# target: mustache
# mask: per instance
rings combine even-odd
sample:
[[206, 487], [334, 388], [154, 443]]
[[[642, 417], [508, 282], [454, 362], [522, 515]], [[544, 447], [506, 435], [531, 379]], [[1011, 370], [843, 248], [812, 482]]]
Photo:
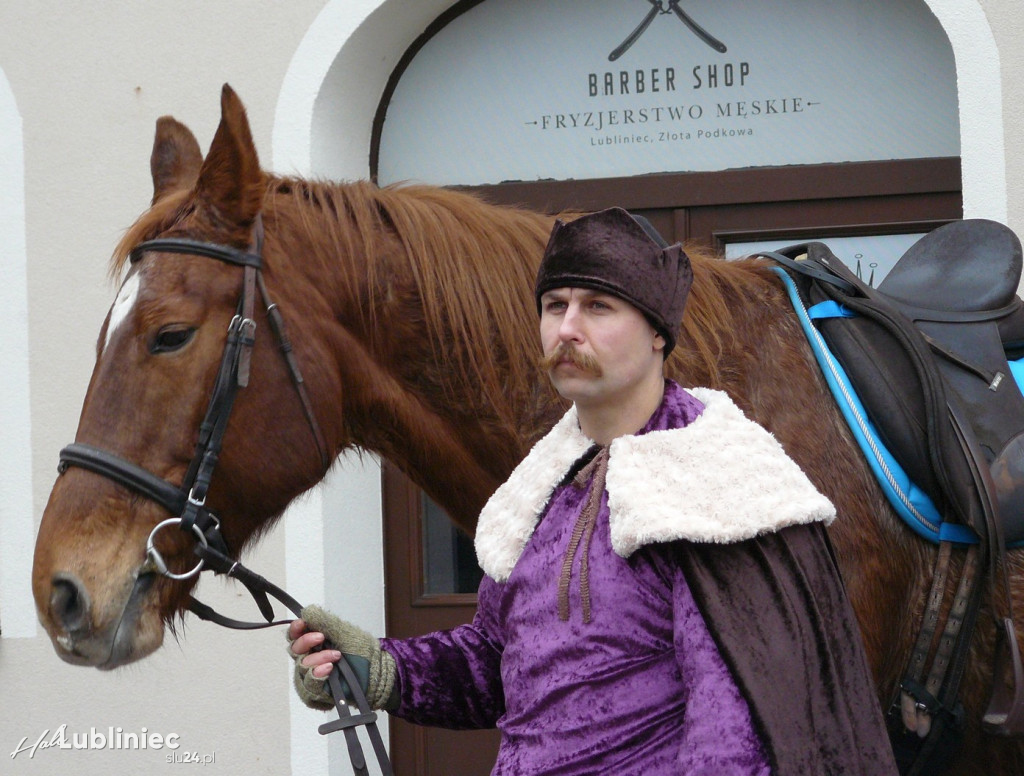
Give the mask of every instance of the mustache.
[[572, 343], [562, 342], [549, 355], [538, 358], [538, 367], [545, 372], [551, 372], [560, 362], [568, 362], [584, 372], [597, 377], [602, 376], [602, 371], [596, 359], [589, 354], [579, 351]]

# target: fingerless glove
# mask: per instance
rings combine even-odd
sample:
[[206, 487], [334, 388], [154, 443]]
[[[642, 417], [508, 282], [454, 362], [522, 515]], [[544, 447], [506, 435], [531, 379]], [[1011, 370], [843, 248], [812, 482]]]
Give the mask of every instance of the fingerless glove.
[[[380, 648], [379, 640], [364, 630], [324, 610], [320, 606], [310, 605], [302, 610], [301, 617], [307, 624], [308, 630], [322, 632], [326, 638], [324, 648], [334, 648], [340, 651], [351, 666], [372, 710], [397, 708], [399, 700], [396, 684], [397, 669], [393, 656]], [[301, 662], [305, 655], [294, 655], [288, 647], [295, 661], [294, 683], [298, 694], [307, 707], [330, 710], [334, 705], [326, 680], [314, 677], [311, 668], [303, 666]], [[343, 679], [346, 698], [351, 701], [350, 693]]]

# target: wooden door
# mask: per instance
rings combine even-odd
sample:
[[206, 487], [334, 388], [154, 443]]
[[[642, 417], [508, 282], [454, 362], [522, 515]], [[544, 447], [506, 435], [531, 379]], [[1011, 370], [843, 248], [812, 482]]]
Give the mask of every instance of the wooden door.
[[[389, 636], [409, 636], [449, 629], [472, 620], [476, 607], [476, 590], [482, 573], [477, 566], [471, 540], [455, 528], [442, 511], [394, 466], [385, 463], [383, 471], [384, 523], [387, 625]], [[496, 731], [454, 731], [420, 727], [392, 718], [389, 724], [391, 755], [397, 775], [404, 776], [484, 776], [490, 773], [497, 753], [498, 736]]]

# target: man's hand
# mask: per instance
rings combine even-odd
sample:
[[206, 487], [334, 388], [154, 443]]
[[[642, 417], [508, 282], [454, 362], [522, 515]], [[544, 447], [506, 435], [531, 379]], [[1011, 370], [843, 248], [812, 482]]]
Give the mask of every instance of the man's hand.
[[320, 649], [316, 651], [311, 651], [322, 646], [326, 639], [325, 635], [318, 631], [310, 631], [304, 620], [298, 619], [291, 623], [288, 630], [288, 638], [291, 643], [290, 648], [292, 655], [300, 658], [297, 662], [303, 667], [313, 669], [309, 672], [317, 679], [326, 679], [330, 674], [333, 664], [338, 662], [343, 655], [338, 649]]
[[[399, 700], [396, 684], [397, 668], [393, 657], [381, 649], [378, 640], [362, 629], [316, 606], [309, 606], [301, 611], [301, 618], [292, 622], [288, 629], [289, 651], [296, 663], [294, 677], [297, 692], [304, 703], [312, 708], [331, 709], [335, 705], [325, 682], [337, 662], [344, 658], [352, 669], [369, 705], [374, 709], [392, 709], [397, 707]], [[342, 684], [346, 699], [351, 700], [349, 688], [343, 679]]]

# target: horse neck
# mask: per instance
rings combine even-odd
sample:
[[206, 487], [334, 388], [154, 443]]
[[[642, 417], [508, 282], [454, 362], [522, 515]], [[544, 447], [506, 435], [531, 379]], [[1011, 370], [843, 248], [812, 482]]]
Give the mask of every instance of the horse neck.
[[670, 375], [685, 385], [702, 385], [726, 391], [746, 413], [758, 422], [770, 428], [779, 424], [779, 417], [791, 415], [792, 395], [803, 395], [808, 402], [817, 402], [822, 395], [820, 379], [781, 283], [766, 263], [754, 260], [725, 261], [708, 253], [688, 249], [694, 269], [694, 281], [678, 345], [668, 365]]
[[327, 430], [335, 449], [356, 446], [388, 458], [430, 494], [461, 526], [471, 530], [481, 506], [524, 454], [525, 440], [532, 440], [557, 411], [553, 392], [541, 387], [532, 364], [536, 354], [535, 311], [529, 289], [551, 220], [542, 216], [488, 206], [467, 196], [436, 189], [380, 190], [366, 183], [331, 187], [284, 180], [289, 198], [273, 197], [268, 219], [268, 249], [292, 258], [288, 271], [305, 277], [305, 307], [320, 324], [311, 338], [326, 344], [333, 360], [331, 374], [322, 376], [318, 413], [331, 417]]
[[[811, 478], [842, 509], [855, 513], [845, 499], [858, 490], [849, 486], [854, 477], [868, 478], [867, 469], [857, 464], [860, 459], [818, 367], [780, 280], [765, 262], [750, 260], [727, 262], [693, 257], [695, 276], [692, 305], [688, 307], [686, 325], [670, 366], [670, 373], [685, 385], [704, 385], [726, 391], [747, 416], [770, 431]], [[853, 459], [840, 468], [836, 462], [852, 453]], [[869, 480], [863, 479], [863, 489], [870, 489]], [[845, 477], [845, 484], [836, 481], [836, 476]]]

